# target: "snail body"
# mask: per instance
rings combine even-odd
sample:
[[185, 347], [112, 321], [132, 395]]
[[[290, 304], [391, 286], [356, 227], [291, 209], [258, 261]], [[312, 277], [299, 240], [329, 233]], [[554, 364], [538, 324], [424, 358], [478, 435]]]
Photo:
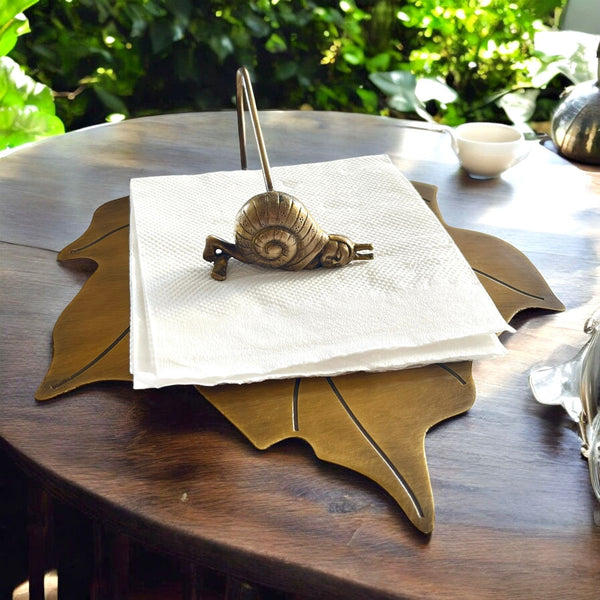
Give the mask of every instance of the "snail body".
[[232, 257], [244, 263], [255, 264], [265, 267], [289, 270], [314, 269], [320, 267], [328, 268], [342, 266], [353, 260], [365, 260], [373, 258], [373, 254], [358, 254], [362, 250], [372, 250], [371, 244], [355, 244], [343, 236], [329, 235], [323, 231], [298, 199], [286, 193], [275, 191], [267, 191], [251, 198], [238, 212], [235, 223], [235, 244], [230, 243], [213, 236], [207, 236], [203, 259], [214, 263], [211, 275], [214, 279], [222, 280], [226, 278], [227, 261]]

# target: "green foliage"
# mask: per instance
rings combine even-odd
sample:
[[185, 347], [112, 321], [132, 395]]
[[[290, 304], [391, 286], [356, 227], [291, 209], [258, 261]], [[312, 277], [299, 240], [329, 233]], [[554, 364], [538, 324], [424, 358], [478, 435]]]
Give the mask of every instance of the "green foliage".
[[176, 110], [204, 110], [232, 107], [234, 72], [242, 63], [252, 72], [259, 107], [295, 108], [304, 104], [320, 109], [351, 110], [376, 113], [379, 107], [379, 96], [366, 77], [369, 72], [385, 69], [402, 57], [392, 44], [383, 43], [393, 25], [399, 32], [401, 24], [393, 19], [387, 23], [377, 6], [388, 6], [387, 0], [375, 3], [375, 12], [367, 13], [351, 1], [273, 0], [207, 0], [203, 2], [188, 0], [41, 0], [30, 16], [36, 32], [35, 39], [21, 39], [18, 48], [18, 57], [29, 65], [33, 74], [64, 93], [58, 100], [60, 114], [70, 128], [104, 120], [109, 113], [115, 112], [133, 116]]
[[48, 87], [34, 80], [23, 72], [20, 66], [12, 59], [6, 56], [16, 45], [18, 37], [30, 31], [28, 21], [22, 11], [33, 5], [38, 0], [5, 0], [0, 7], [0, 151], [48, 136], [64, 132], [64, 126], [56, 115], [52, 92]]
[[596, 79], [598, 74], [598, 61], [596, 57], [600, 36], [572, 31], [542, 31], [535, 35], [533, 55], [525, 63], [529, 85], [501, 95], [496, 102], [505, 112], [511, 121], [527, 131], [527, 121], [546, 120], [555, 106], [552, 96], [556, 99], [563, 91], [566, 86]]
[[409, 31], [408, 61], [400, 67], [419, 76], [437, 76], [457, 93], [457, 100], [448, 106], [428, 104], [429, 112], [447, 124], [455, 125], [468, 120], [506, 120], [506, 116], [493, 100], [507, 90], [530, 86], [528, 59], [534, 55], [535, 33], [553, 24], [555, 11], [564, 4], [566, 0], [483, 0], [478, 2], [461, 0], [409, 0], [397, 14]]
[[18, 64], [9, 57], [0, 57], [0, 150], [13, 147], [49, 136], [64, 133], [64, 127], [61, 121], [55, 115], [54, 101], [50, 89], [42, 84], [25, 75]]
[[[42, 0], [28, 14], [36, 35], [21, 37], [12, 56], [29, 66], [29, 73], [58, 91], [57, 110], [70, 129], [100, 122], [115, 114], [133, 116], [176, 111], [232, 108], [235, 70], [242, 64], [250, 70], [259, 107], [355, 111], [377, 114], [415, 113], [452, 124], [468, 119], [506, 120], [504, 112], [489, 99], [508, 89], [525, 85], [527, 78], [526, 60], [532, 56], [535, 31], [553, 23], [555, 8], [563, 4], [563, 0], [315, 0]], [[386, 76], [405, 86], [389, 95], [384, 90]]]
[[456, 102], [459, 98], [457, 92], [443, 82], [440, 78], [424, 77], [418, 78], [409, 71], [380, 72], [372, 73], [369, 77], [373, 84], [383, 92], [388, 98], [387, 102], [389, 107], [400, 114], [409, 114], [414, 112], [424, 120], [431, 121], [435, 120], [427, 110], [427, 104], [437, 100], [438, 105], [446, 109], [449, 103]]
[[29, 32], [29, 26], [26, 18], [22, 11], [28, 8], [38, 0], [8, 0], [0, 6], [0, 56], [5, 56], [13, 49], [16, 44], [18, 36]]

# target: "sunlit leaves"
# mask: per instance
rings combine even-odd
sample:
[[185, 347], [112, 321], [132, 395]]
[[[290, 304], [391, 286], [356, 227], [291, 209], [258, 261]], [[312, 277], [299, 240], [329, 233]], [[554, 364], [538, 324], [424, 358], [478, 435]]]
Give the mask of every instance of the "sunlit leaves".
[[30, 31], [29, 23], [23, 11], [39, 0], [3, 0], [0, 4], [0, 56], [5, 56], [14, 48], [18, 37]]
[[10, 24], [13, 19], [18, 16], [31, 6], [35, 4], [38, 0], [3, 0], [0, 4], [0, 36], [4, 31], [6, 24]]
[[[451, 104], [435, 95], [427, 101], [417, 98], [435, 118], [453, 124], [468, 118], [506, 118], [495, 105], [483, 105], [491, 94], [524, 82], [530, 66], [526, 60], [541, 18], [548, 20], [554, 8], [565, 0], [530, 0], [526, 3], [507, 0], [462, 1], [416, 0], [175, 0], [78, 0], [70, 3], [42, 0], [28, 15], [36, 32], [35, 39], [22, 39], [16, 47], [17, 58], [31, 66], [42, 81], [65, 93], [58, 101], [59, 113], [71, 128], [97, 123], [113, 112], [134, 116], [178, 110], [209, 110], [233, 107], [233, 73], [242, 64], [250, 69], [259, 108], [294, 108], [310, 106], [320, 110], [360, 111], [375, 114], [388, 110], [386, 100], [368, 76], [373, 73], [408, 69], [418, 79], [429, 78], [454, 90], [458, 96]], [[123, 104], [117, 111], [117, 99]]]
[[54, 100], [50, 89], [28, 76], [14, 60], [6, 56], [14, 47], [19, 36], [30, 32], [29, 22], [22, 11], [35, 4], [38, 0], [4, 0], [0, 6], [0, 150], [13, 147], [45, 137], [64, 132], [63, 122], [55, 115]]
[[0, 26], [0, 56], [5, 56], [13, 49], [16, 44], [18, 36], [22, 35], [30, 31], [28, 20], [23, 13], [19, 13], [7, 22]]
[[400, 113], [416, 113], [424, 120], [433, 121], [432, 116], [426, 111], [426, 103], [435, 99], [444, 109], [448, 103], [457, 101], [457, 93], [442, 81], [435, 78], [418, 78], [408, 70], [411, 65], [405, 65], [408, 69], [383, 73], [372, 73], [369, 77], [376, 87], [382, 91], [387, 97], [388, 106]]
[[[534, 81], [536, 85], [542, 85], [546, 83], [554, 76], [559, 73], [575, 84], [596, 79], [598, 71], [598, 62], [596, 56], [600, 36], [569, 31], [553, 31], [551, 32], [540, 32], [535, 35], [534, 42], [537, 53], [536, 57], [539, 62], [539, 68], [535, 69]], [[549, 56], [556, 60], [549, 61]]]
[[55, 115], [54, 101], [50, 89], [25, 74], [17, 63], [8, 57], [0, 57], [0, 150], [13, 147], [45, 137], [65, 132], [61, 121]]
[[404, 25], [411, 42], [407, 43], [410, 71], [419, 78], [431, 76], [443, 79], [457, 94], [451, 108], [438, 110], [444, 103], [438, 104], [437, 119], [453, 125], [468, 119], [499, 120], [507, 117], [492, 103], [487, 103], [486, 99], [496, 93], [525, 85], [529, 81], [525, 60], [534, 53], [533, 41], [535, 33], [543, 26], [540, 16], [548, 23], [552, 21], [554, 9], [563, 5], [566, 0], [534, 0], [526, 3], [489, 0], [478, 2], [466, 2], [462, 0], [407, 0], [396, 14], [396, 18]]
[[501, 97], [496, 103], [503, 108], [511, 121], [526, 131], [526, 123], [533, 118], [540, 105], [543, 107], [544, 98], [540, 101], [541, 90], [550, 84], [555, 78], [562, 77], [571, 84], [576, 84], [597, 79], [597, 63], [596, 54], [600, 36], [571, 31], [545, 31], [536, 33], [534, 38], [535, 52], [528, 60], [523, 61], [520, 67], [528, 72], [532, 88], [518, 89]]

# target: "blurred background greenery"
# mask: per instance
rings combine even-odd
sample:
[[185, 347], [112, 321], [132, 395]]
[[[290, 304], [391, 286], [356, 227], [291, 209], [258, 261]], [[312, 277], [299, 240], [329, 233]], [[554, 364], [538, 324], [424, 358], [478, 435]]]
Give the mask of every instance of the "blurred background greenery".
[[454, 126], [469, 119], [519, 123], [527, 130], [531, 121], [547, 121], [564, 87], [595, 77], [595, 40], [561, 36], [558, 27], [565, 0], [264, 0], [7, 0], [0, 3], [0, 150], [42, 137], [98, 123], [167, 112], [229, 109], [234, 107], [235, 69], [244, 64], [251, 71], [258, 108], [338, 110], [433, 120]]

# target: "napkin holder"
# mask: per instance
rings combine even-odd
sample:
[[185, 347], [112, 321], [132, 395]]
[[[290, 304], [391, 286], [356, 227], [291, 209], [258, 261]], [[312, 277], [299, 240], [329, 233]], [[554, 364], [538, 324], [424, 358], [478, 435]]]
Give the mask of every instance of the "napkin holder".
[[[309, 443], [319, 458], [363, 474], [384, 488], [420, 531], [431, 532], [435, 521], [433, 496], [425, 454], [425, 434], [437, 423], [468, 410], [476, 399], [470, 361], [379, 373], [357, 373], [335, 378], [303, 378], [247, 384], [197, 388], [198, 392], [242, 432], [258, 449], [266, 449], [287, 438], [300, 438]], [[128, 261], [129, 197], [107, 202], [97, 210], [87, 231], [59, 253], [58, 260], [82, 265], [81, 258], [94, 262], [98, 267], [56, 322], [53, 334], [53, 357], [47, 373], [35, 395], [38, 401], [48, 400], [96, 382], [111, 381], [132, 382], [129, 366], [129, 265]], [[529, 307], [560, 311], [564, 309], [541, 275], [522, 253], [502, 240], [482, 233], [450, 227], [444, 222], [436, 202], [436, 187], [415, 183], [420, 194], [459, 247], [505, 318], [509, 320], [517, 313]], [[110, 305], [111, 317], [107, 327], [106, 312]], [[502, 269], [505, 264], [511, 264], [510, 273]]]
[[[470, 361], [386, 372], [356, 373], [333, 377], [313, 377], [266, 381], [244, 385], [197, 386], [198, 392], [244, 434], [256, 448], [265, 449], [286, 438], [299, 438], [309, 443], [318, 458], [365, 475], [386, 490], [415, 527], [426, 534], [433, 530], [435, 518], [433, 495], [425, 454], [425, 434], [437, 423], [468, 410], [476, 399]], [[107, 203], [98, 208], [87, 231], [60, 252], [57, 258], [60, 262], [85, 259], [97, 264], [97, 269], [57, 320], [53, 333], [53, 356], [48, 371], [34, 397], [40, 401], [47, 400], [96, 382], [113, 381], [131, 382], [130, 361], [129, 225], [130, 213], [129, 197], [124, 197]], [[482, 233], [450, 227], [444, 222], [436, 202], [437, 187], [415, 182], [418, 192], [459, 248], [505, 319], [509, 320], [518, 312], [530, 307], [559, 311], [565, 309], [532, 263], [518, 250], [500, 239]], [[246, 169], [243, 104], [238, 101], [241, 166]], [[253, 119], [262, 163], [268, 165], [258, 121]], [[238, 76], [238, 98], [248, 77], [243, 70]], [[268, 192], [270, 176], [268, 167], [263, 172]], [[110, 305], [111, 319], [105, 319]]]
[[214, 280], [225, 280], [228, 260], [234, 258], [245, 263], [293, 271], [307, 269], [341, 267], [354, 260], [373, 260], [373, 254], [361, 252], [374, 249], [371, 244], [355, 244], [345, 236], [326, 234], [301, 202], [292, 195], [274, 190], [269, 163], [250, 79], [247, 70], [243, 67], [237, 70], [236, 80], [238, 128], [242, 169], [246, 169], [244, 105], [247, 103], [259, 151], [261, 166], [267, 192], [254, 195], [238, 212], [235, 223], [235, 244], [231, 243], [211, 235], [207, 237], [203, 256], [204, 260], [214, 263], [211, 275]]

